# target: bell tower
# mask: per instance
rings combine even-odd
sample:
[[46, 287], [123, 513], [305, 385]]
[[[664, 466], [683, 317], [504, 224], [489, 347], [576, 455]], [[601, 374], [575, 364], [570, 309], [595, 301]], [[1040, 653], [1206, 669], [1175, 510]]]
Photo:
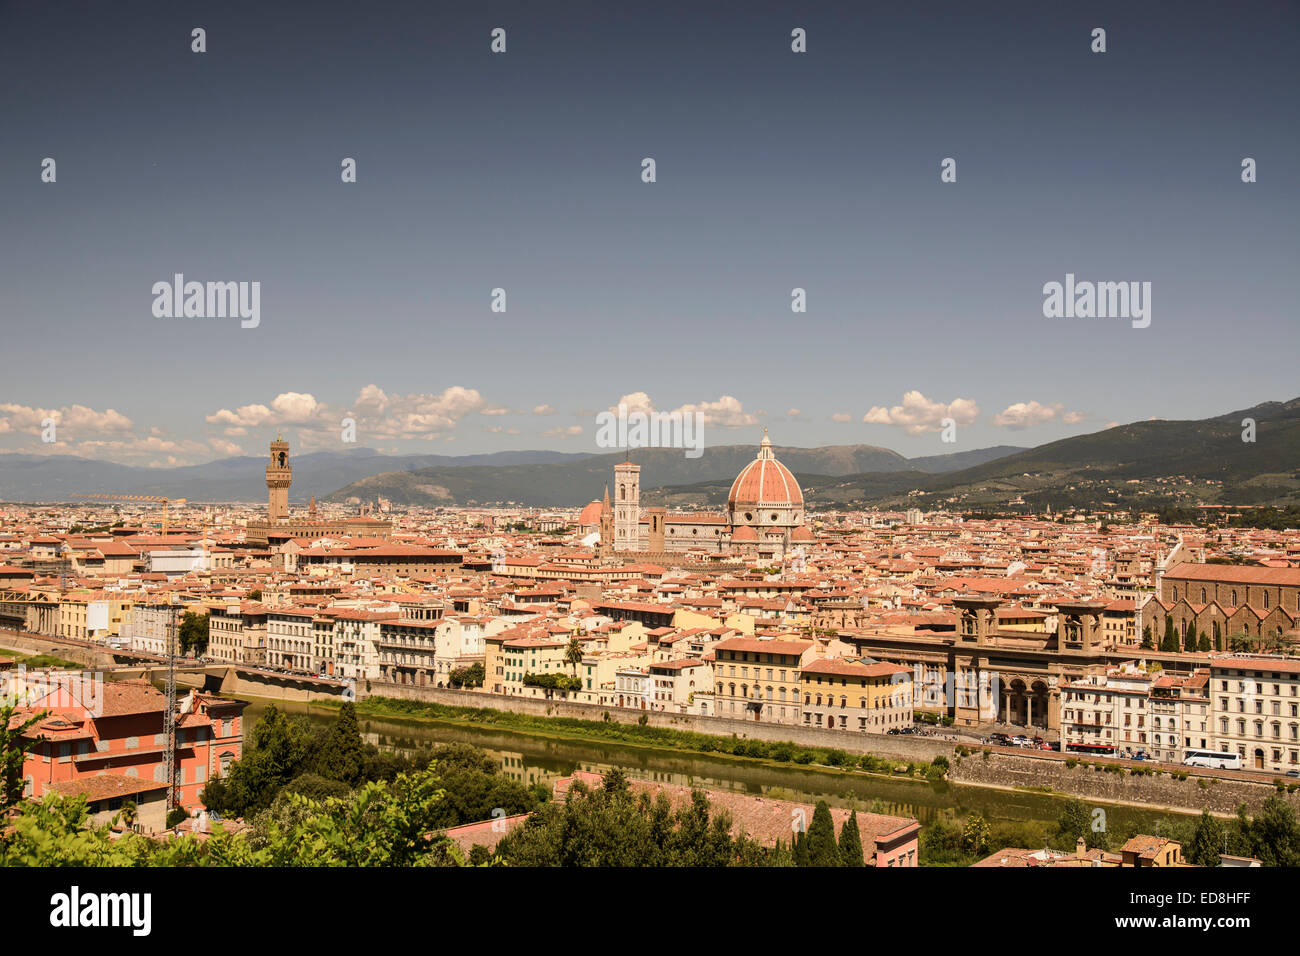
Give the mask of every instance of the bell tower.
[[616, 490], [615, 507], [615, 528], [614, 551], [636, 551], [640, 550], [639, 539], [640, 509], [639, 494], [640, 466], [627, 461], [615, 467]]
[[289, 445], [277, 432], [277, 439], [270, 444], [270, 462], [266, 469], [266, 482], [268, 489], [268, 519], [275, 522], [289, 517], [288, 491], [292, 481], [292, 467], [289, 463]]

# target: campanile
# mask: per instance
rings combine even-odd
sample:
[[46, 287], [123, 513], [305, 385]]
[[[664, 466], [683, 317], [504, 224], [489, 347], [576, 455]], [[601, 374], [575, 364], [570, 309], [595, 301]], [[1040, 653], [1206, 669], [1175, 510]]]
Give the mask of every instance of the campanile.
[[278, 433], [275, 441], [270, 444], [270, 462], [266, 469], [266, 482], [268, 490], [268, 520], [273, 521], [281, 520], [289, 517], [288, 491], [292, 481], [292, 467], [289, 463], [289, 445]]

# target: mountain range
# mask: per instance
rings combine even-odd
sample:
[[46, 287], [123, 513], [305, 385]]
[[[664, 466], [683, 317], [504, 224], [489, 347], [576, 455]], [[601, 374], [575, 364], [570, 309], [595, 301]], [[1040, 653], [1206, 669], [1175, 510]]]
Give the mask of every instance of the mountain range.
[[[79, 493], [114, 493], [185, 497], [195, 501], [265, 501], [264, 471], [269, 458], [248, 456], [224, 458], [200, 465], [169, 468], [136, 467], [66, 455], [0, 454], [0, 501], [61, 501]], [[343, 486], [374, 474], [450, 466], [514, 466], [576, 461], [591, 455], [550, 451], [514, 451], [462, 456], [428, 455], [389, 456], [365, 447], [340, 452], [330, 451], [293, 455], [292, 500], [306, 500], [311, 494], [321, 498]]]
[[[447, 466], [375, 475], [356, 482], [334, 493], [328, 500], [362, 502], [381, 496], [398, 505], [481, 505], [512, 502], [535, 507], [577, 506], [600, 497], [612, 478], [615, 465], [629, 458], [627, 450], [569, 462], [496, 466]], [[890, 449], [867, 445], [845, 445], [810, 448], [773, 446], [774, 454], [797, 475], [852, 476], [868, 472], [928, 475], [987, 462], [1020, 450], [1007, 446], [909, 460]], [[702, 481], [731, 483], [740, 470], [756, 456], [755, 444], [708, 447], [698, 459], [686, 458], [680, 448], [640, 448], [632, 450], [630, 459], [641, 467], [642, 487]]]
[[[889, 449], [870, 445], [837, 445], [814, 448], [774, 447], [775, 454], [798, 477], [809, 508], [902, 507], [1041, 511], [1071, 507], [1143, 509], [1201, 504], [1300, 504], [1300, 398], [1285, 402], [1270, 402], [1204, 420], [1147, 420], [1027, 448], [1003, 446], [909, 459]], [[534, 450], [463, 456], [421, 455], [392, 456], [360, 448], [295, 455], [292, 499], [301, 503], [310, 495], [335, 502], [362, 503], [385, 497], [396, 506], [468, 506], [512, 503], [536, 507], [579, 506], [600, 497], [626, 452], [599, 454]], [[162, 469], [133, 467], [69, 456], [0, 455], [0, 501], [59, 501], [79, 492], [165, 495], [199, 501], [264, 501], [264, 457], [225, 458], [204, 465]], [[642, 502], [680, 508], [722, 506], [733, 478], [756, 455], [755, 445], [710, 446], [699, 459], [686, 458], [681, 449], [634, 449], [630, 458], [642, 467]]]
[[[809, 509], [861, 506], [961, 510], [1018, 510], [1030, 513], [1071, 508], [1143, 510], [1204, 505], [1259, 505], [1290, 506], [1300, 504], [1300, 398], [1283, 403], [1271, 402], [1207, 419], [1179, 421], [1151, 420], [1113, 427], [1094, 433], [1071, 437], [962, 468], [929, 475], [879, 471], [843, 476], [797, 474]], [[729, 482], [707, 482], [655, 489], [653, 502], [676, 507], [716, 506], [725, 503]]]
[[[1038, 512], [1073, 507], [1153, 510], [1202, 504], [1288, 505], [1300, 503], [1300, 398], [1285, 402], [1270, 402], [1204, 420], [1148, 420], [1063, 439], [1033, 448], [1001, 447], [909, 460], [887, 449], [864, 445], [773, 449], [779, 459], [797, 475], [809, 508], [908, 507]], [[454, 505], [511, 502], [542, 507], [577, 506], [600, 496], [623, 452], [568, 462], [492, 467], [433, 468], [375, 475], [345, 487], [330, 497], [337, 501], [364, 501], [381, 495], [400, 505]], [[684, 508], [721, 507], [736, 473], [755, 455], [753, 445], [710, 447], [700, 459], [687, 459], [676, 449], [637, 449], [631, 458], [642, 467], [642, 503]]]

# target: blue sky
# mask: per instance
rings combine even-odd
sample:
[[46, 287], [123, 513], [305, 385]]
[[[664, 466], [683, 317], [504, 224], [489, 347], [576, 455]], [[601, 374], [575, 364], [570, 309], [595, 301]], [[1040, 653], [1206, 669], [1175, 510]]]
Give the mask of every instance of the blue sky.
[[[278, 426], [304, 449], [340, 447], [342, 417], [357, 420], [357, 443], [390, 451], [456, 454], [523, 448], [594, 451], [595, 413], [633, 395], [633, 406], [703, 409], [708, 444], [756, 441], [766, 424], [780, 445], [872, 443], [915, 456], [1001, 444], [1032, 445], [1134, 419], [1204, 417], [1296, 395], [1297, 101], [1299, 14], [1295, 4], [999, 4], [985, 11], [955, 0], [876, 9], [864, 4], [595, 4], [313, 4], [299, 9], [255, 3], [0, 4], [0, 90], [6, 133], [0, 149], [0, 333], [7, 359], [0, 394], [0, 450], [84, 454], [138, 464], [192, 463], [263, 447]], [[1153, 322], [1043, 318], [1043, 284], [1070, 274], [1095, 281], [1151, 281]], [[260, 281], [261, 321], [155, 318], [150, 288], [179, 272], [196, 281]], [[940, 443], [941, 418], [958, 420], [957, 444]], [[41, 419], [59, 420], [58, 443], [41, 443]], [[1242, 157], [1258, 160], [1258, 183], [1240, 182]], [[791, 28], [807, 29], [808, 53], [790, 52]], [[358, 182], [340, 183], [341, 158], [357, 159]], [[942, 158], [957, 159], [957, 183], [939, 182]], [[491, 54], [489, 32], [507, 29], [507, 53]], [[57, 183], [40, 182], [42, 158], [57, 160]], [[792, 288], [807, 290], [808, 312], [791, 313]], [[1107, 53], [1089, 51], [1095, 26], [1107, 29]], [[642, 157], [656, 159], [657, 183], [640, 181]], [[194, 26], [207, 30], [207, 53], [190, 52]], [[506, 289], [507, 312], [490, 311], [492, 289]]]

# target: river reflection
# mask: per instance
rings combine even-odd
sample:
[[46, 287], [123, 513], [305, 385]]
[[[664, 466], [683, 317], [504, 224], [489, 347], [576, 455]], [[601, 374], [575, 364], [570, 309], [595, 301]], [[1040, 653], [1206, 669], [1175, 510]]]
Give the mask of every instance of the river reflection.
[[[1056, 822], [1065, 799], [1059, 795], [849, 773], [828, 773], [791, 764], [778, 767], [722, 757], [649, 750], [601, 741], [556, 741], [503, 730], [444, 725], [397, 718], [358, 715], [363, 739], [383, 749], [407, 753], [424, 746], [460, 741], [483, 748], [501, 763], [502, 771], [523, 784], [549, 784], [577, 769], [599, 772], [620, 766], [632, 777], [668, 784], [703, 787], [808, 803], [825, 800], [829, 805], [916, 818], [924, 825], [939, 819], [981, 813], [988, 822]], [[1141, 832], [1154, 832], [1156, 820], [1184, 815], [1119, 806], [1106, 806], [1112, 829], [1138, 828]], [[331, 724], [337, 711], [299, 703], [276, 703], [282, 710], [307, 716], [313, 723]], [[246, 736], [268, 702], [258, 700], [245, 711]]]

